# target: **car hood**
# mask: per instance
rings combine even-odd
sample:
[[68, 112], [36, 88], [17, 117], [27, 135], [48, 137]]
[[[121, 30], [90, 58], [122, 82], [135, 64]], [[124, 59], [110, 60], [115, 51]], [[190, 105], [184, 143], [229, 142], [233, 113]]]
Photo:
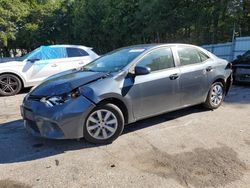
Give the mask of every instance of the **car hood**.
[[16, 61], [12, 59], [13, 60], [0, 60], [0, 66], [1, 68], [5, 67], [9, 67], [18, 66], [22, 65], [22, 62], [20, 61]]
[[71, 71], [67, 71], [63, 72], [51, 77], [46, 81], [39, 85], [30, 92], [31, 97], [32, 96], [39, 96], [39, 97], [60, 95], [63, 94], [68, 93], [77, 88], [81, 86], [98, 80], [106, 77], [109, 75], [106, 73], [97, 72], [93, 72], [74, 70], [69, 70]]
[[4, 63], [14, 61], [16, 61], [16, 58], [0, 58], [0, 63]]

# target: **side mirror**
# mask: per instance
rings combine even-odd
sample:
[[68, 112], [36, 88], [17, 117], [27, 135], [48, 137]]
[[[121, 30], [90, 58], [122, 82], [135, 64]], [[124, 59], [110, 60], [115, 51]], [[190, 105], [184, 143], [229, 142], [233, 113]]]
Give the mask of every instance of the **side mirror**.
[[150, 73], [151, 71], [152, 70], [148, 67], [140, 66], [136, 66], [134, 70], [136, 76], [137, 75], [146, 75]]
[[241, 59], [242, 57], [242, 55], [238, 55], [237, 58], [237, 59]]
[[40, 60], [41, 59], [36, 58], [34, 59], [29, 59], [27, 60], [28, 62], [33, 63]]

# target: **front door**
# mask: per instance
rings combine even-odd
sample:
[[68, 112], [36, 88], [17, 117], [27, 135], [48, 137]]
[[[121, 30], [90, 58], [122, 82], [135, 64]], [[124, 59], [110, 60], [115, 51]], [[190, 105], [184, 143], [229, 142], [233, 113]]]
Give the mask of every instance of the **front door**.
[[171, 48], [166, 47], [154, 50], [146, 55], [146, 56], [137, 63], [137, 66], [143, 66], [151, 68], [151, 73], [147, 75], [136, 76], [134, 79], [134, 83], [132, 89], [131, 87], [130, 93], [132, 100], [134, 115], [136, 119], [147, 117], [158, 114], [178, 108], [180, 105], [180, 100], [178, 92], [179, 88], [179, 79], [180, 73], [179, 68], [175, 67], [174, 59]]
[[31, 68], [28, 72], [29, 80], [33, 82], [34, 83], [39, 83], [41, 82], [50, 76], [60, 72], [60, 69], [58, 65], [55, 61], [56, 60], [41, 60], [33, 63], [31, 63]]
[[[37, 84], [41, 82], [47, 78], [62, 71], [60, 67], [60, 62], [66, 60], [66, 52], [64, 48], [58, 47], [52, 47], [44, 46], [39, 48], [39, 50], [27, 58], [26, 63], [23, 69], [23, 71], [25, 74], [29, 83], [32, 83], [32, 85]], [[37, 60], [35, 61], [32, 60]]]

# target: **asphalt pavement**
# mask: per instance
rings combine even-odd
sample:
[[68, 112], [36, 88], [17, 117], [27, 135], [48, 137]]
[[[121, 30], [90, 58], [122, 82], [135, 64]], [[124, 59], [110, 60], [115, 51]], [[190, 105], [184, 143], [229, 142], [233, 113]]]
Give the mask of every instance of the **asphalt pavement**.
[[150, 187], [243, 187], [250, 188], [250, 86], [234, 86], [222, 105], [218, 110], [210, 111], [198, 106], [188, 108], [141, 121], [126, 127], [124, 132], [116, 141], [109, 145], [100, 146], [87, 143], [84, 139], [78, 140], [50, 140], [32, 137], [25, 130], [20, 115], [19, 108], [25, 93], [11, 97], [0, 97], [0, 187], [22, 187], [61, 187]]

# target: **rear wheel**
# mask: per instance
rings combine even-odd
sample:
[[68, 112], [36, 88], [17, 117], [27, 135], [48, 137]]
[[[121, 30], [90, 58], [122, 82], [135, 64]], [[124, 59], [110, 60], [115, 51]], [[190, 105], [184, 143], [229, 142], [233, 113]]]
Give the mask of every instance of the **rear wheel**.
[[112, 104], [105, 104], [95, 108], [88, 116], [85, 123], [84, 128], [84, 136], [86, 140], [92, 143], [99, 144], [106, 144], [110, 143], [119, 137], [119, 136], [122, 132], [124, 127], [124, 118], [122, 113], [120, 109], [116, 106]]
[[17, 94], [22, 88], [22, 83], [20, 79], [16, 76], [12, 74], [2, 74], [4, 75], [0, 75], [0, 95], [5, 96], [9, 96]]
[[204, 104], [208, 109], [217, 109], [222, 103], [224, 99], [225, 95], [225, 90], [224, 85], [220, 82], [215, 82], [211, 87], [208, 94], [206, 101]]

